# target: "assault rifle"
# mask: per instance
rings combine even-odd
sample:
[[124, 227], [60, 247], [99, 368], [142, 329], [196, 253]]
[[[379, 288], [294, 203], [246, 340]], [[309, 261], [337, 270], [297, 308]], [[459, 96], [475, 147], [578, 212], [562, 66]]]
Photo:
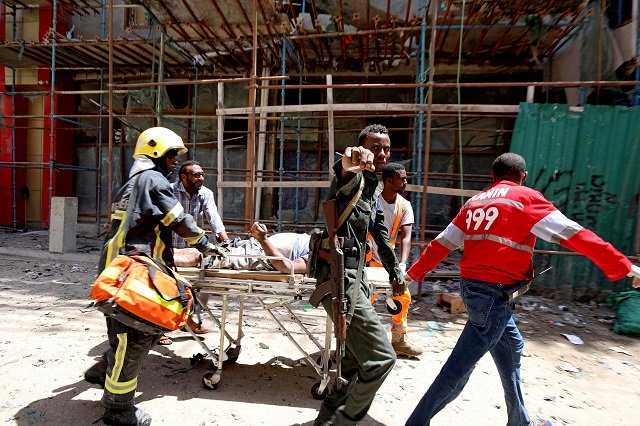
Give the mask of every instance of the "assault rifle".
[[347, 324], [348, 301], [345, 295], [345, 277], [344, 254], [337, 233], [337, 215], [336, 200], [323, 201], [323, 209], [327, 226], [329, 246], [329, 261], [331, 273], [330, 280], [326, 281], [318, 286], [310, 298], [310, 304], [317, 307], [322, 299], [330, 293], [332, 305], [332, 321], [334, 325], [334, 333], [336, 341], [335, 357], [336, 367], [336, 387], [339, 389], [342, 385], [346, 385], [347, 381], [342, 377], [341, 364], [342, 357], [344, 356]]

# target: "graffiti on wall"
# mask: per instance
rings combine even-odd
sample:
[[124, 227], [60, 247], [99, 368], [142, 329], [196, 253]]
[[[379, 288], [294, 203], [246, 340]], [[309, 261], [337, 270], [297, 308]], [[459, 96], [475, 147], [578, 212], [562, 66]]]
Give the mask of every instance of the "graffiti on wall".
[[618, 205], [618, 195], [605, 190], [606, 182], [604, 175], [592, 175], [588, 182], [580, 183], [576, 184], [574, 189], [572, 207], [574, 219], [591, 229], [595, 229], [600, 214], [606, 211], [609, 211]]
[[605, 190], [607, 181], [604, 175], [596, 174], [592, 175], [582, 182], [573, 183], [573, 171], [560, 171], [556, 169], [552, 173], [548, 173], [548, 169], [544, 168], [537, 173], [533, 186], [538, 189], [548, 198], [553, 201], [555, 206], [562, 211], [571, 212], [572, 219], [591, 229], [595, 229], [601, 214], [612, 210], [620, 204], [619, 195]]

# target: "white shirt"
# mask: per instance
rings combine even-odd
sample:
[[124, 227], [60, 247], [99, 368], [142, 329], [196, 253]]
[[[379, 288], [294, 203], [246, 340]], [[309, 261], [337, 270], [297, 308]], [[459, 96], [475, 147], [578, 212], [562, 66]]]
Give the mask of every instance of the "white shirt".
[[[205, 220], [210, 226], [213, 233], [216, 237], [226, 230], [218, 212], [212, 191], [203, 185], [193, 197], [186, 191], [181, 181], [178, 181], [171, 184], [174, 194], [183, 207], [185, 212], [193, 216], [198, 226], [203, 229]], [[187, 242], [175, 233], [173, 233], [173, 248], [180, 248], [188, 247]]]
[[273, 234], [272, 236], [268, 237], [269, 241], [274, 244], [283, 255], [285, 257], [291, 260], [303, 259], [308, 262], [310, 234], [286, 233]]
[[[414, 215], [410, 201], [398, 194], [395, 203], [387, 203], [380, 194], [377, 205], [377, 209], [382, 210], [384, 217], [384, 224], [388, 231], [390, 242], [395, 240], [398, 236], [390, 235], [398, 213], [398, 204], [402, 205], [401, 219], [398, 228], [398, 234], [401, 227], [405, 225], [414, 224]], [[375, 241], [372, 241], [373, 251], [373, 260], [380, 262]], [[395, 248], [395, 244], [391, 245]], [[398, 203], [399, 199], [402, 202]]]

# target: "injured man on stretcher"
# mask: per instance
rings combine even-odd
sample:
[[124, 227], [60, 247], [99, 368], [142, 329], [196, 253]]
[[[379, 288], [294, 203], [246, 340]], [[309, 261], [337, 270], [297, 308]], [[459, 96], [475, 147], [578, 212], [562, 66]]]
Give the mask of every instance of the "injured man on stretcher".
[[[195, 266], [203, 266], [208, 269], [264, 270], [276, 270], [282, 273], [291, 274], [303, 274], [306, 270], [309, 254], [309, 248], [310, 234], [289, 233], [289, 232], [274, 234], [268, 237], [268, 230], [265, 225], [255, 221], [250, 230], [250, 238], [245, 240], [236, 238], [220, 245], [229, 250], [229, 254], [238, 256], [230, 256], [224, 257], [210, 256], [203, 258], [198, 250], [191, 248], [178, 249], [174, 250], [174, 258], [176, 266], [180, 267]], [[278, 257], [291, 260], [291, 262], [271, 258], [266, 260], [263, 256]]]

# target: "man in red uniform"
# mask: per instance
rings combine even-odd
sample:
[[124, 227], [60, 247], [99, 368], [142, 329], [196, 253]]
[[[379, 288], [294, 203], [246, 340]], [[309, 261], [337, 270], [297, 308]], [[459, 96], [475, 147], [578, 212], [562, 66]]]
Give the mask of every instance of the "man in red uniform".
[[[452, 251], [464, 245], [464, 254], [460, 262], [461, 294], [469, 314], [468, 320], [450, 356], [438, 375], [407, 421], [407, 425], [429, 425], [432, 417], [457, 397], [466, 384], [476, 364], [483, 355], [490, 352], [501, 378], [508, 415], [507, 426], [527, 426], [533, 424], [524, 404], [520, 387], [520, 362], [524, 341], [512, 317], [514, 305], [506, 295], [510, 287], [533, 278], [532, 256], [536, 237], [555, 243], [584, 255], [594, 262], [610, 280], [618, 280], [630, 275], [640, 279], [640, 270], [610, 244], [565, 216], [539, 192], [521, 185], [527, 177], [525, 161], [519, 154], [507, 153], [498, 157], [493, 164], [494, 184], [487, 190], [474, 196], [468, 200], [445, 230], [430, 243], [416, 263], [409, 269], [408, 274], [412, 279], [421, 279]], [[634, 286], [640, 283], [634, 279]]]

